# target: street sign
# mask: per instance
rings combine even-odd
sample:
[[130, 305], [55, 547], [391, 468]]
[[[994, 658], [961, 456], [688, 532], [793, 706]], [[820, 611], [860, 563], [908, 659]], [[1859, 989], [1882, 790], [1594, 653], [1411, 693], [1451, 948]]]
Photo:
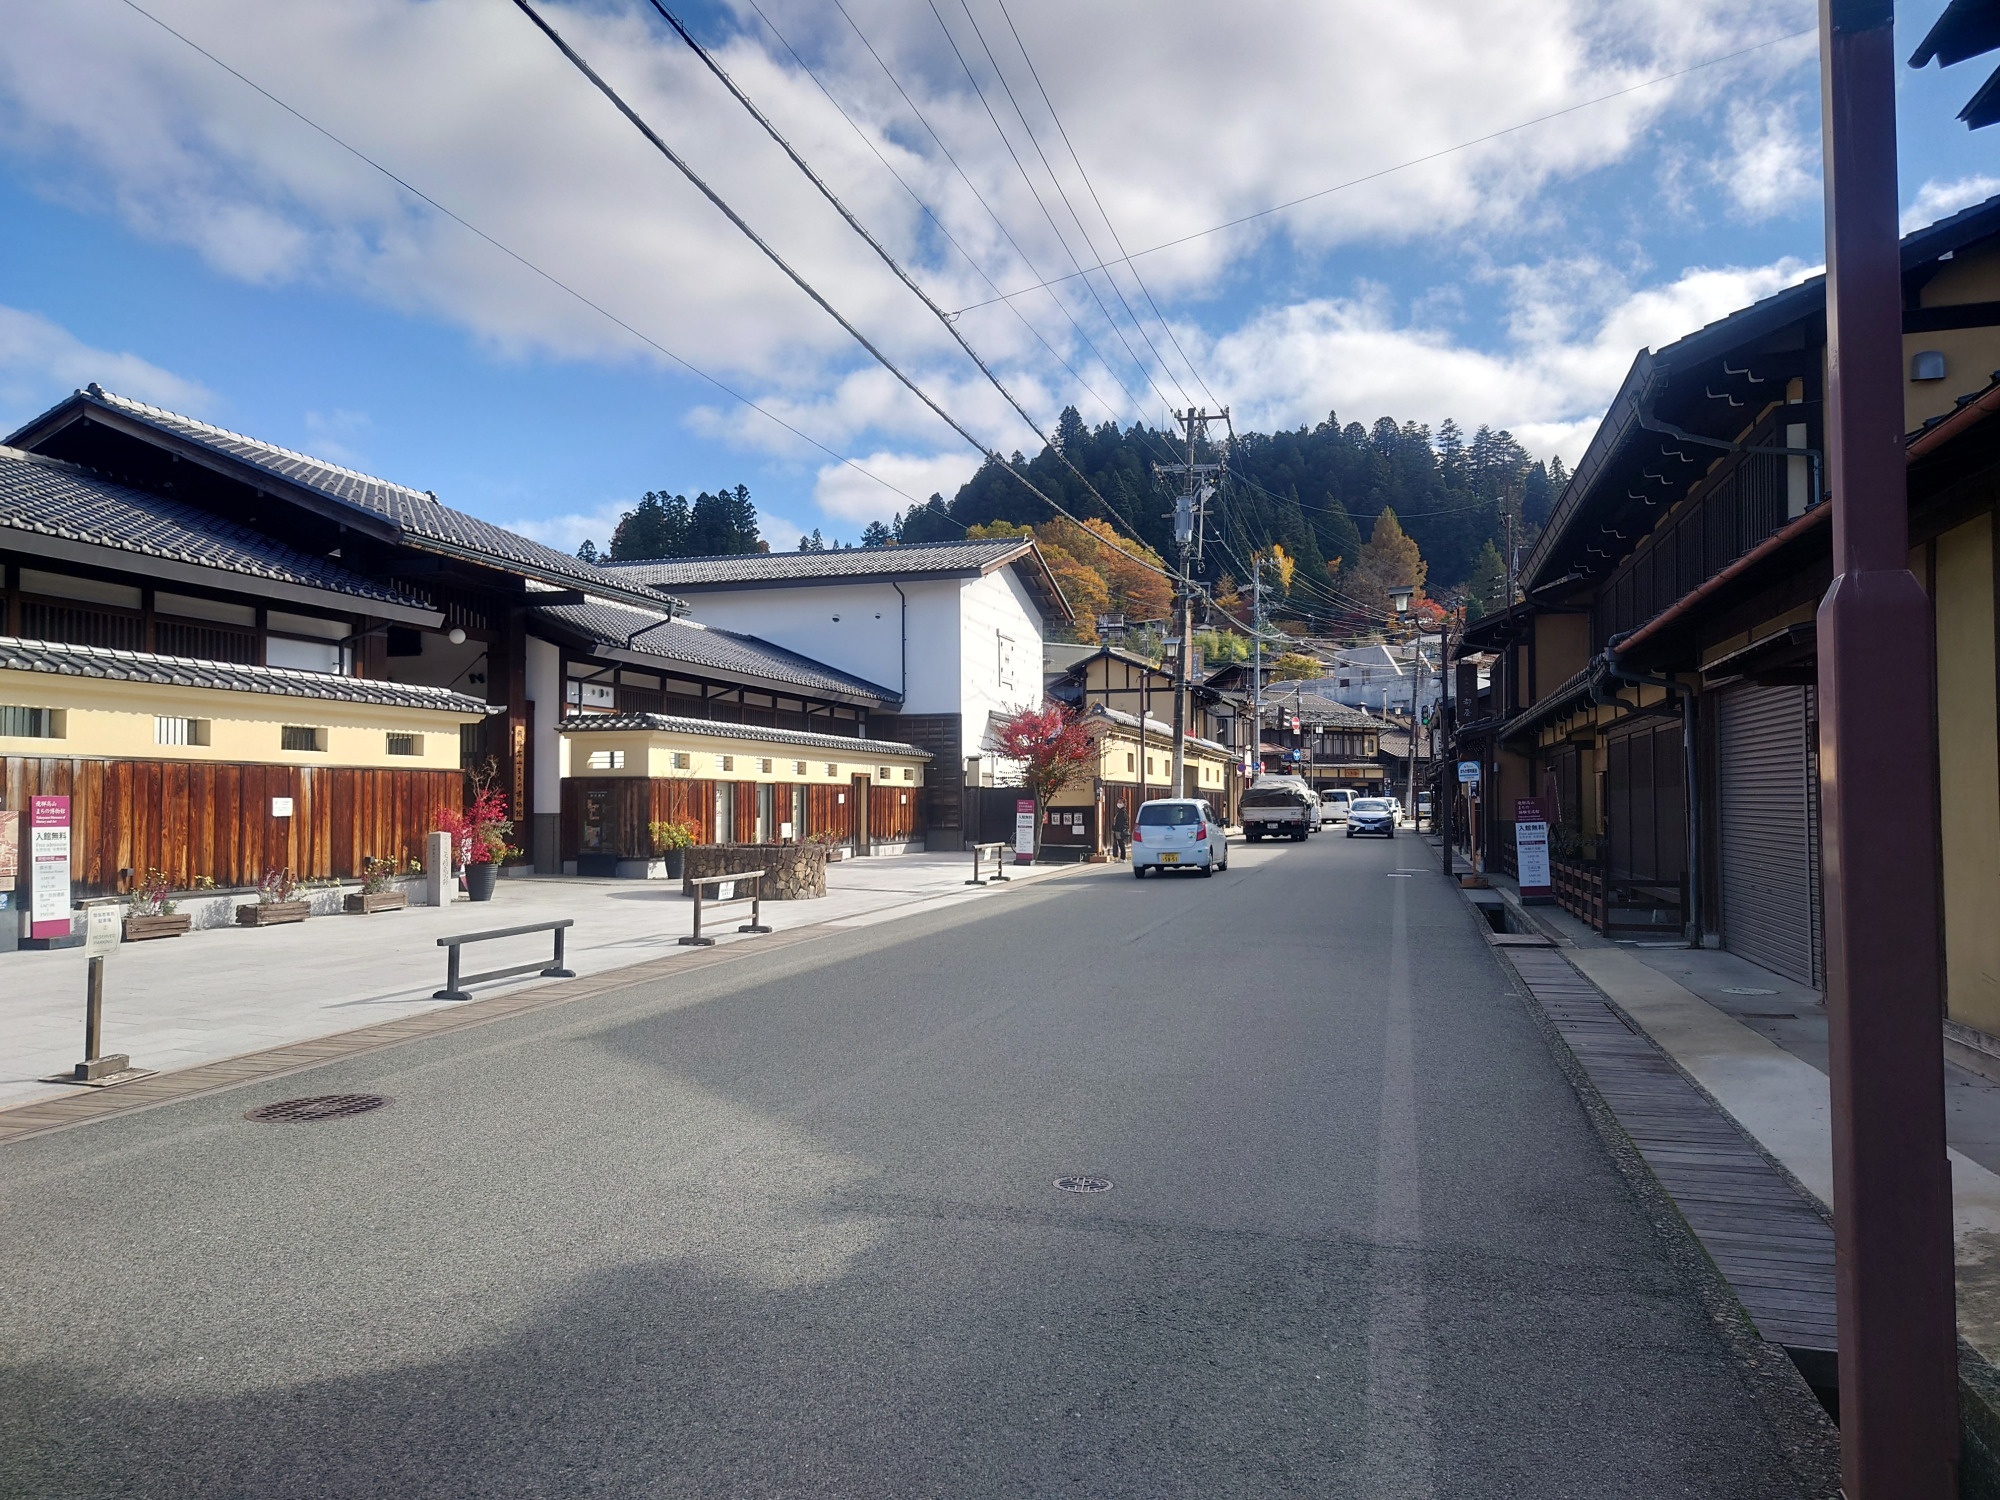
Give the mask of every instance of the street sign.
[[1034, 855], [1035, 823], [1035, 801], [1031, 798], [1017, 799], [1016, 808], [1015, 849], [1017, 863], [1031, 863]]
[[113, 952], [119, 945], [121, 938], [119, 909], [114, 902], [85, 908], [86, 925], [84, 951], [86, 958], [102, 958]]
[[1458, 761], [1458, 780], [1465, 784], [1477, 784], [1480, 780], [1480, 763], [1476, 761]]

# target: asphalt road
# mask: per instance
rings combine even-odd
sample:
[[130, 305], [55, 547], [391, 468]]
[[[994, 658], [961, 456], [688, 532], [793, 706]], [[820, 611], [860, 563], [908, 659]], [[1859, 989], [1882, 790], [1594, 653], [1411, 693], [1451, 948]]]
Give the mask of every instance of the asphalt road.
[[[965, 909], [824, 935], [665, 981], [0, 1148], [0, 1493], [11, 1496], [1396, 1497], [1772, 1497], [1799, 1493], [1766, 1410], [1465, 910], [1410, 836], [1386, 843], [1328, 838], [1237, 849], [1223, 876], [1135, 881], [1118, 867], [1061, 878]], [[243, 1111], [281, 1098], [364, 1089], [393, 1097], [376, 1113], [314, 1124], [252, 1124]], [[1110, 1179], [1102, 1194], [1057, 1191], [1067, 1173]]]

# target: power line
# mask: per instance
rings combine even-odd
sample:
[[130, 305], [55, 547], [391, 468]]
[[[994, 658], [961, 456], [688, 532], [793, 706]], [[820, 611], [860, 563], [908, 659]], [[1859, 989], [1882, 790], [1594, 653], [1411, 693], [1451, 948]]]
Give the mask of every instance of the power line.
[[1017, 399], [966, 338], [952, 317], [933, 299], [870, 230], [856, 216], [662, 0], [650, 0], [655, 10], [763, 129], [858, 236], [935, 317], [992, 386], [1051, 451], [1055, 453], [1107, 512], [1112, 508], [1063, 449], [1054, 444], [1025, 406]]
[[[1066, 130], [1019, 31], [1004, 0], [995, 0], [1036, 86], [1078, 173], [1115, 245], [1149, 306], [1185, 365], [1210, 402], [1220, 407], [1223, 403], [1214, 394], [1180, 343], [1171, 326], [1164, 317], [1155, 299], [1135, 266], [1131, 264], [1122, 241]], [[1098, 254], [1086, 231], [1086, 241], [1093, 255]], [[1107, 268], [1106, 277], [1117, 291], [1116, 281]], [[1140, 326], [1143, 336], [1143, 327], [1134, 315], [1135, 326]], [[1153, 348], [1151, 340], [1147, 337], [1148, 347]], [[1154, 347], [1154, 354], [1158, 357], [1158, 350]], [[1128, 315], [1132, 310], [1127, 303]]]
[[[835, 7], [955, 172], [1032, 275], [1041, 278], [1043, 273], [948, 147], [921, 108], [916, 103], [841, 1], [834, 0]], [[1051, 303], [1070, 323], [1080, 339], [1123, 392], [1143, 424], [1145, 408], [1133, 391], [1126, 385], [1109, 358], [1099, 348], [1064, 301], [1055, 293], [1053, 281], [1044, 279], [1040, 284], [1048, 293]]]
[[[665, 142], [601, 75], [536, 11], [530, 0], [513, 0], [516, 5], [549, 40], [692, 185], [804, 293], [941, 420], [991, 462], [998, 464], [1026, 489], [1063, 517], [1077, 519], [974, 435], [885, 354], [767, 242]], [[1172, 580], [1177, 575], [1112, 543], [1106, 543], [1132, 561]]]
[[[1064, 253], [1078, 269], [1076, 274], [1082, 277], [1082, 264], [1071, 248], [1026, 169], [986, 95], [972, 71], [955, 37], [945, 22], [935, 0], [926, 0], [962, 69], [1034, 200], [1062, 248]], [[1173, 402], [1153, 379], [1150, 371], [1132, 348], [1088, 277], [1083, 276], [1084, 285], [1114, 334], [1124, 346], [1129, 357], [1164, 404], [1171, 410]], [[967, 8], [966, 13], [977, 36], [978, 28]], [[1000, 81], [1005, 88], [1005, 77], [1001, 74]], [[1065, 276], [1056, 280], [1072, 279]], [[991, 62], [990, 49], [987, 56]]]
[[[1216, 234], [1368, 182], [1475, 147], [1548, 121], [1725, 63], [1800, 37], [1817, 34], [1814, 26], [1771, 38], [1752, 45], [1483, 135], [1304, 195], [1300, 197], [1120, 257], [1124, 263]], [[1084, 275], [1084, 267], [1073, 273], [1003, 294], [1010, 299]], [[977, 302], [957, 311], [964, 313], [990, 304]], [[1106, 269], [1101, 264], [1086, 269]]]
[[780, 416], [699, 367], [502, 242], [273, 93], [132, 0], [120, 2], [336, 146], [551, 285], [717, 389], [849, 468], [918, 505], [924, 504], [898, 486], [804, 432]]
[[[752, 9], [872, 153], [970, 267], [997, 294], [1000, 289], [991, 276], [953, 234], [940, 216], [886, 157], [867, 132], [755, 0], [750, 0]], [[1008, 309], [1074, 379], [1115, 421], [1119, 410], [1103, 397], [1028, 318], [1009, 300]]]

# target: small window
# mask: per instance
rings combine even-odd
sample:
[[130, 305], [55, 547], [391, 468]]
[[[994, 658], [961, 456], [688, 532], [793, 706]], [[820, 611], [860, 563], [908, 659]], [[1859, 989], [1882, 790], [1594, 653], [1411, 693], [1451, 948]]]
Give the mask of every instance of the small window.
[[1135, 753], [1129, 752], [1125, 756], [1126, 762], [1126, 768], [1129, 772], [1135, 770]]
[[674, 752], [672, 758], [672, 765], [675, 770], [691, 770], [691, 754], [687, 752]]
[[189, 718], [155, 716], [155, 744], [174, 746], [206, 746], [210, 743], [209, 721]]
[[607, 770], [622, 769], [625, 763], [625, 752], [621, 750], [596, 750], [590, 752], [588, 758], [588, 768], [594, 770]]
[[0, 736], [35, 738], [63, 738], [63, 711], [49, 709], [0, 705]]
[[802, 760], [794, 761], [794, 775], [803, 777], [808, 774], [808, 763]]
[[424, 737], [419, 734], [390, 733], [386, 737], [386, 751], [389, 756], [422, 756], [424, 749]]
[[762, 774], [770, 774], [773, 770], [773, 760], [769, 758], [764, 758], [759, 760], [759, 772]]
[[325, 748], [325, 728], [287, 725], [281, 729], [281, 749], [292, 752], [322, 752]]
[[830, 778], [837, 777], [838, 773], [838, 768], [836, 763], [826, 763], [825, 768], [826, 775]]
[[902, 779], [907, 782], [914, 782], [914, 768], [906, 767], [902, 771]]
[[879, 775], [878, 779], [885, 782], [893, 779], [893, 768], [884, 766], [879, 768]]
[[734, 772], [734, 757], [730, 755], [717, 755], [718, 769], [724, 772]]

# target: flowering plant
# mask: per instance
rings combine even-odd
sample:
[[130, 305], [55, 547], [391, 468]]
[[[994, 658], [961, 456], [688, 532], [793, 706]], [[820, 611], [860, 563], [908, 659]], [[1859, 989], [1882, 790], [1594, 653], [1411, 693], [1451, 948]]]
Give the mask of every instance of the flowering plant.
[[268, 870], [260, 881], [258, 887], [259, 902], [266, 905], [290, 902], [296, 898], [300, 886], [288, 868]]
[[405, 875], [416, 875], [422, 873], [420, 862], [413, 859], [403, 861], [393, 858], [383, 861], [369, 855], [363, 861], [363, 894], [378, 894], [390, 890], [394, 881]]
[[479, 785], [470, 804], [463, 812], [446, 807], [438, 816], [438, 826], [452, 837], [459, 864], [488, 863], [503, 859], [508, 851], [507, 835], [513, 830], [513, 821], [506, 816], [507, 802], [503, 794], [489, 786]]
[[694, 824], [684, 821], [656, 821], [649, 824], [649, 832], [654, 853], [664, 853], [688, 848], [696, 844], [698, 831]]
[[170, 915], [176, 911], [176, 904], [168, 898], [169, 882], [164, 872], [156, 869], [149, 869], [144, 877], [133, 889], [130, 906], [130, 916]]

